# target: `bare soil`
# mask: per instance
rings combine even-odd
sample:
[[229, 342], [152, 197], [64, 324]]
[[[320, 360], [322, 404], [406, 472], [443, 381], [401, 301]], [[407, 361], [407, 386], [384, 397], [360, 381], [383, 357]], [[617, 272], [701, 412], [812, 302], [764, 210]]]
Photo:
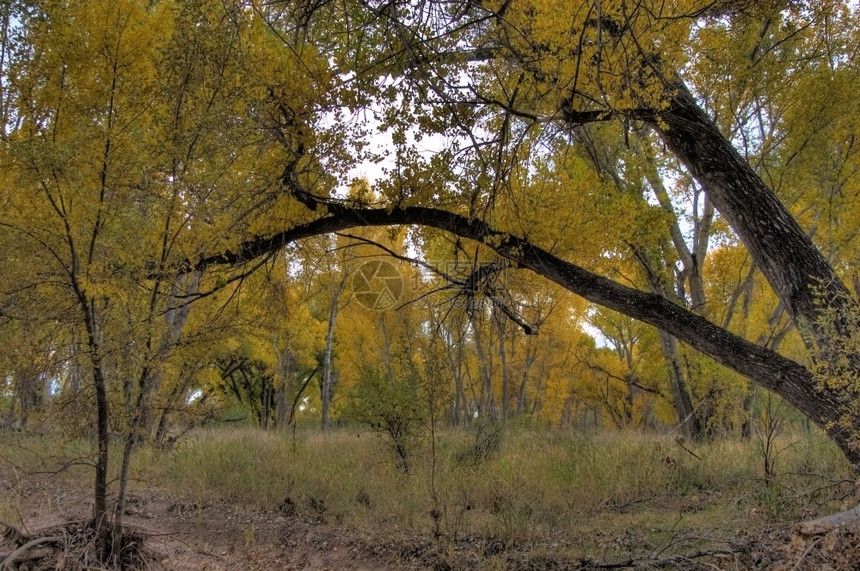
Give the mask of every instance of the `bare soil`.
[[[613, 546], [602, 551], [612, 557], [584, 556], [583, 538], [545, 537], [528, 544], [512, 545], [492, 538], [464, 537], [453, 540], [432, 537], [430, 530], [390, 529], [370, 530], [354, 529], [327, 520], [325, 514], [300, 513], [289, 500], [273, 511], [258, 511], [225, 500], [202, 506], [152, 489], [131, 496], [126, 514], [127, 526], [144, 540], [142, 569], [199, 570], [248, 570], [303, 569], [311, 570], [450, 569], [722, 569], [860, 569], [860, 530], [841, 527], [819, 536], [802, 536], [792, 524], [742, 531], [709, 543], [672, 550], [657, 550], [635, 529], [614, 531], [590, 530], [588, 545]], [[40, 538], [56, 538], [34, 546], [8, 563], [7, 569], [27, 570], [96, 568], [80, 564], [80, 551], [75, 551], [76, 535], [84, 534], [91, 505], [88, 488], [63, 483], [56, 477], [0, 474], [0, 494], [15, 494], [18, 498], [20, 523], [0, 522], [0, 571], [7, 556], [25, 542]]]

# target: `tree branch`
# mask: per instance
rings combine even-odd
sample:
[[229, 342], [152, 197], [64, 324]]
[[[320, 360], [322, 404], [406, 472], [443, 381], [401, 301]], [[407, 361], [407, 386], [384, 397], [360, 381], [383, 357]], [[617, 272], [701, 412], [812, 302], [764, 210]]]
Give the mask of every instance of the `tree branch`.
[[530, 269], [590, 301], [659, 328], [762, 386], [775, 391], [803, 412], [824, 429], [847, 450], [851, 436], [834, 424], [846, 403], [840, 392], [819, 392], [809, 370], [775, 352], [750, 342], [687, 310], [659, 296], [627, 287], [560, 259], [526, 240], [494, 229], [484, 222], [440, 209], [413, 207], [398, 209], [367, 209], [328, 204], [328, 214], [311, 222], [299, 225], [269, 237], [258, 237], [243, 243], [235, 250], [203, 258], [186, 266], [200, 270], [219, 265], [239, 265], [270, 253], [300, 239], [360, 227], [404, 225], [421, 225], [435, 228], [482, 243], [518, 266]]

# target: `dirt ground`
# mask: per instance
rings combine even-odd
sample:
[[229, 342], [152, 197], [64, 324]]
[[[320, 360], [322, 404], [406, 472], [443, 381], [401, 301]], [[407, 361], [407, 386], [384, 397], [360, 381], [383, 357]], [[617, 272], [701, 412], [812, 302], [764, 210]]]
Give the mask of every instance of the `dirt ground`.
[[[429, 531], [390, 529], [373, 531], [351, 529], [326, 520], [324, 515], [299, 514], [288, 500], [278, 510], [262, 512], [224, 501], [203, 505], [170, 497], [155, 490], [131, 496], [125, 519], [130, 528], [145, 539], [143, 569], [196, 570], [250, 570], [303, 569], [311, 570], [448, 569], [715, 569], [860, 569], [860, 531], [841, 528], [813, 537], [800, 536], [791, 525], [736, 532], [734, 536], [686, 551], [655, 552], [633, 531], [610, 533], [595, 529], [591, 532], [602, 544], [624, 547], [629, 556], [606, 558], [573, 556], [581, 542], [576, 538], [548, 537], [529, 545], [508, 545], [486, 538], [466, 537], [451, 541], [432, 537]], [[26, 554], [42, 557], [26, 559], [23, 553], [8, 563], [8, 570], [82, 569], [71, 548], [75, 531], [83, 528], [91, 507], [88, 488], [60, 484], [54, 477], [29, 477], [24, 481], [9, 474], [0, 474], [0, 494], [16, 494], [23, 526], [0, 521], [0, 570], [9, 554], [24, 543], [42, 537], [63, 538], [31, 547]]]

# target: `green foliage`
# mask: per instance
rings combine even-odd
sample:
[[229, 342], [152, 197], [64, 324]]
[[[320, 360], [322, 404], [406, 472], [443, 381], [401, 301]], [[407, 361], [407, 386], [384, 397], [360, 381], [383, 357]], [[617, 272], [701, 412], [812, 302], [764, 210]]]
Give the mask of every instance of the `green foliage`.
[[374, 432], [384, 437], [395, 455], [397, 468], [407, 473], [411, 470], [414, 457], [423, 440], [426, 417], [426, 409], [415, 382], [405, 382], [387, 378], [379, 371], [370, 367], [365, 367], [360, 374], [358, 382], [349, 395], [349, 407], [346, 414], [350, 418], [369, 426]]

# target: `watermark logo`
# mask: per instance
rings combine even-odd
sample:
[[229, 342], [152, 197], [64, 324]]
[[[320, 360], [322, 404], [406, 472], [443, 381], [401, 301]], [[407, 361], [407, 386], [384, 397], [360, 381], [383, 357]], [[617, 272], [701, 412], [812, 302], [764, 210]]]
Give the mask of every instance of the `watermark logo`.
[[353, 295], [357, 302], [368, 309], [379, 311], [391, 308], [398, 302], [403, 294], [404, 286], [404, 280], [395, 266], [387, 261], [383, 260], [372, 260], [364, 263], [355, 271], [352, 277], [352, 285]]
[[410, 279], [408, 284], [395, 265], [385, 260], [376, 259], [365, 262], [357, 268], [351, 276], [352, 295], [360, 305], [370, 310], [381, 311], [394, 307], [407, 295], [412, 297], [411, 304], [416, 307], [424, 307], [439, 304], [474, 304], [475, 300], [489, 297], [496, 298], [504, 289], [506, 264], [499, 261], [468, 263], [461, 261], [439, 261], [407, 274]]

